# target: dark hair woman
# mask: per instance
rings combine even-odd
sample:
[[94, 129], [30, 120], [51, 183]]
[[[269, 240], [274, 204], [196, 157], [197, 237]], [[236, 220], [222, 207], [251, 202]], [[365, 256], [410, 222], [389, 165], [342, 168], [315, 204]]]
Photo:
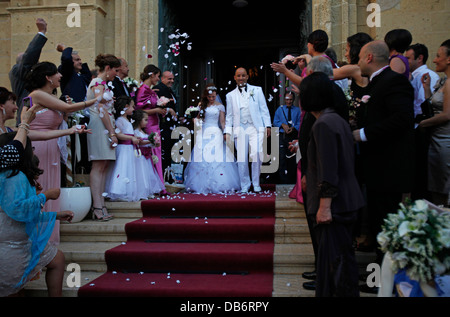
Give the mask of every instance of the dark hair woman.
[[441, 72], [446, 75], [437, 83], [435, 87], [430, 87], [430, 75], [424, 74], [422, 78], [422, 82], [425, 92], [425, 96], [431, 104], [434, 114], [431, 118], [421, 121], [419, 125], [420, 127], [429, 129], [431, 141], [428, 152], [428, 189], [431, 193], [431, 199], [434, 204], [448, 206], [450, 187], [450, 80], [447, 79], [450, 77], [450, 39], [443, 42], [439, 48], [433, 61], [436, 66], [436, 72]]
[[[89, 97], [87, 101], [73, 104], [68, 104], [58, 98], [53, 92], [60, 87], [61, 75], [58, 71], [55, 64], [48, 62], [42, 62], [33, 66], [31, 70], [27, 75], [27, 90], [30, 91], [29, 97], [31, 98], [33, 106], [41, 106], [44, 108], [36, 113], [36, 117], [30, 125], [30, 130], [44, 132], [54, 130], [58, 130], [64, 119], [65, 114], [77, 111], [94, 105], [98, 100]], [[35, 155], [39, 157], [40, 161], [40, 168], [45, 171], [39, 178], [39, 182], [44, 190], [52, 188], [60, 188], [61, 180], [61, 176], [60, 159], [61, 155], [57, 139], [53, 139], [40, 141], [34, 141]], [[60, 211], [60, 202], [58, 198], [45, 204], [43, 211], [47, 212], [52, 211]], [[55, 226], [54, 233], [50, 241], [59, 244], [59, 220]]]
[[199, 118], [205, 119], [206, 109], [211, 103], [210, 100], [214, 100], [215, 103], [220, 104], [219, 102], [216, 102], [216, 98], [218, 95], [218, 91], [217, 87], [213, 84], [208, 84], [203, 91], [202, 94], [200, 102], [200, 109]]
[[92, 80], [88, 88], [87, 98], [103, 99], [104, 100], [89, 109], [90, 117], [89, 126], [93, 133], [87, 136], [88, 154], [88, 159], [92, 162], [92, 166], [90, 174], [90, 184], [93, 202], [91, 211], [93, 219], [104, 221], [112, 219], [105, 206], [105, 202], [103, 194], [105, 186], [107, 170], [110, 162], [116, 160], [115, 149], [118, 144], [118, 140], [116, 136], [113, 112], [114, 96], [108, 85], [109, 82], [113, 81], [121, 64], [119, 60], [114, 55], [108, 54], [100, 54], [96, 57], [95, 64], [98, 68], [98, 76]]
[[403, 55], [406, 49], [408, 48], [412, 41], [412, 35], [408, 30], [404, 29], [395, 29], [388, 32], [385, 36], [384, 40], [388, 46], [390, 53], [390, 64], [391, 69], [399, 73], [405, 75], [409, 79], [410, 75], [410, 71], [408, 59]]
[[[166, 116], [167, 114], [167, 109], [158, 104], [159, 99], [157, 93], [151, 88], [156, 85], [157, 85], [160, 79], [161, 71], [156, 65], [149, 64], [144, 69], [139, 78], [144, 82], [137, 92], [136, 97], [136, 109], [141, 109], [148, 114], [148, 122], [146, 130], [148, 134], [154, 133], [161, 134], [159, 123], [159, 115]], [[164, 185], [164, 179], [162, 167], [162, 153], [161, 146], [152, 148], [153, 154], [158, 157], [158, 162], [154, 165], [162, 182]], [[162, 194], [168, 194], [166, 190], [162, 190]], [[165, 153], [165, 155], [170, 155], [170, 153]]]

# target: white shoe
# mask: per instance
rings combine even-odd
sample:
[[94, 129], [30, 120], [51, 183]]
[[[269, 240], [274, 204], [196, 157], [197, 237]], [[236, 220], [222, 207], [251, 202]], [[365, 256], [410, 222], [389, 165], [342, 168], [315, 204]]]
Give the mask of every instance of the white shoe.
[[239, 192], [242, 193], [248, 193], [248, 189], [249, 191], [248, 187], [247, 189], [243, 189]]
[[261, 192], [262, 190], [260, 186], [254, 186], [254, 192]]

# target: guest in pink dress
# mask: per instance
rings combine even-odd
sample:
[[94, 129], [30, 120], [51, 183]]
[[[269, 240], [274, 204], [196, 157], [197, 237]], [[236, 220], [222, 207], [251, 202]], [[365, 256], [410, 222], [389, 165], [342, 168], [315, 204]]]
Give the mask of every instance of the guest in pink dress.
[[[136, 99], [136, 109], [141, 109], [147, 113], [148, 115], [147, 133], [150, 134], [154, 132], [161, 135], [159, 123], [159, 115], [165, 116], [167, 113], [167, 109], [158, 106], [158, 101], [159, 99], [157, 93], [150, 88], [154, 86], [159, 82], [161, 71], [158, 67], [152, 65], [147, 65], [140, 77], [143, 82], [143, 84], [137, 92]], [[164, 184], [164, 178], [162, 169], [161, 146], [159, 147], [152, 148], [153, 154], [158, 157], [158, 161], [155, 165], [158, 174], [163, 184]], [[161, 194], [168, 194], [164, 189]]]
[[[30, 125], [30, 130], [44, 131], [57, 130], [62, 122], [65, 113], [69, 113], [77, 111], [93, 105], [98, 101], [95, 99], [73, 104], [68, 104], [60, 100], [53, 93], [60, 85], [61, 75], [57, 70], [56, 65], [48, 62], [43, 62], [35, 65], [27, 76], [27, 90], [31, 91], [30, 95], [34, 106], [41, 106], [45, 108], [37, 112], [35, 120]], [[37, 182], [41, 184], [43, 191], [53, 188], [60, 188], [61, 182], [60, 155], [60, 151], [57, 143], [57, 139], [52, 139], [45, 141], [33, 141], [34, 153], [40, 160], [39, 168], [45, 171], [39, 178]], [[60, 212], [60, 200], [48, 200], [44, 206], [43, 211]], [[57, 223], [50, 241], [56, 244], [59, 244], [59, 223]]]

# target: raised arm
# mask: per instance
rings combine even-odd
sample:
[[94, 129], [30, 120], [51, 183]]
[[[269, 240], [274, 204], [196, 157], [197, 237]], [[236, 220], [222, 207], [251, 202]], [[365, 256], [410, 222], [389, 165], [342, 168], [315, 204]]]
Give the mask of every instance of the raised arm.
[[96, 104], [99, 99], [101, 102], [102, 95], [100, 95], [98, 100], [97, 98], [90, 100], [72, 104], [69, 104], [62, 101], [55, 96], [39, 90], [35, 90], [28, 96], [32, 97], [33, 103], [35, 105], [39, 105], [53, 110], [62, 112], [66, 113], [70, 113], [90, 107]]

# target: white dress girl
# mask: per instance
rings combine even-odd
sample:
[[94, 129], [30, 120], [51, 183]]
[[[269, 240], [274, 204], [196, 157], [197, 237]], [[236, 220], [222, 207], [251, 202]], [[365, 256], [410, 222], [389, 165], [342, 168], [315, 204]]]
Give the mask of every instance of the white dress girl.
[[[148, 196], [144, 195], [137, 180], [138, 170], [136, 164], [135, 147], [131, 140], [119, 140], [119, 144], [116, 149], [116, 160], [113, 165], [111, 163], [107, 174], [105, 190], [108, 198], [112, 201], [137, 201], [148, 198]], [[116, 126], [119, 132], [117, 137], [121, 134], [134, 137], [134, 132], [132, 124], [126, 117], [122, 116], [116, 120]]]
[[[158, 175], [153, 162], [152, 152], [150, 143], [146, 145], [140, 145], [138, 149], [138, 156], [135, 158], [135, 162], [137, 173], [136, 181], [138, 186], [138, 190], [140, 190], [142, 195], [150, 198], [153, 194], [157, 194], [165, 189], [165, 187]], [[134, 135], [138, 138], [144, 140], [148, 140], [148, 136], [145, 132], [138, 128], [134, 130]]]

